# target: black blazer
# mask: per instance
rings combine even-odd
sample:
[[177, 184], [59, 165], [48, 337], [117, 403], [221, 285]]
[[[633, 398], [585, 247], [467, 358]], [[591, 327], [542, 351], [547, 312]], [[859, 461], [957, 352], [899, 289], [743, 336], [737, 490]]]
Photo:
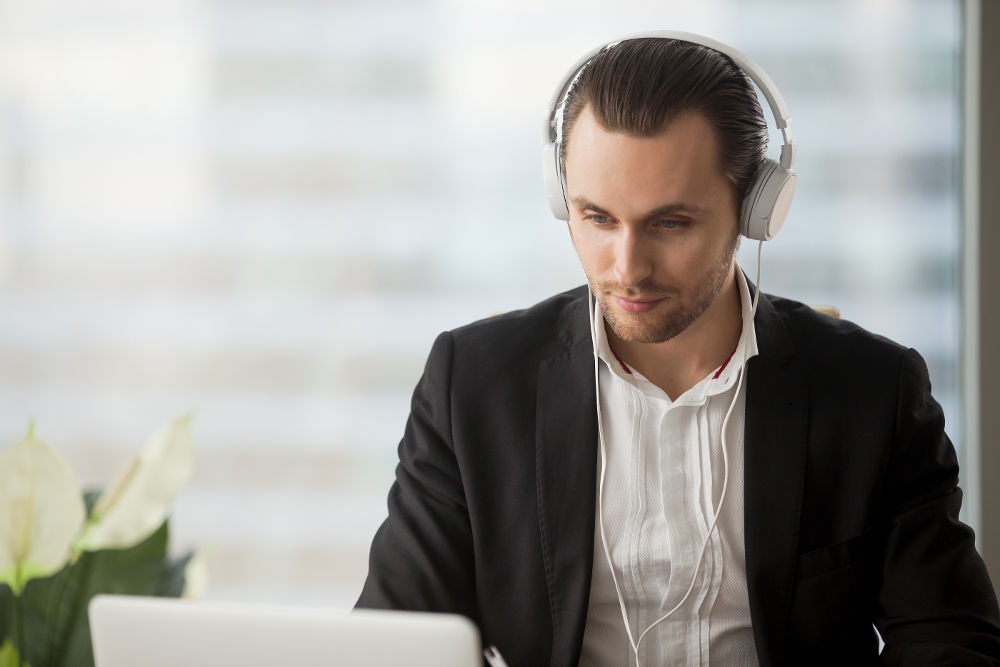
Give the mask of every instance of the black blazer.
[[[755, 319], [759, 354], [749, 362], [745, 430], [744, 515], [749, 602], [758, 656], [762, 665], [879, 664], [875, 623], [886, 644], [880, 664], [1000, 664], [1000, 617], [992, 587], [969, 528], [957, 520], [961, 501], [955, 452], [943, 429], [943, 414], [931, 395], [925, 364], [918, 354], [849, 323], [828, 318], [797, 302], [762, 296]], [[511, 666], [577, 664], [581, 650], [592, 573], [597, 462], [596, 409], [586, 290], [580, 287], [525, 310], [490, 318], [438, 336], [416, 389], [388, 502], [388, 517], [373, 539], [368, 576], [357, 606], [454, 612], [473, 618], [487, 643], [496, 644]]]

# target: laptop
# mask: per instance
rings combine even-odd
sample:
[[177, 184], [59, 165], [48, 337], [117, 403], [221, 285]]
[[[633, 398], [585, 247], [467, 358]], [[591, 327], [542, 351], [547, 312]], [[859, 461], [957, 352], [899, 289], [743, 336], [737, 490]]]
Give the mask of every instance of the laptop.
[[89, 604], [89, 619], [96, 667], [176, 667], [180, 665], [196, 667], [271, 667], [275, 665], [377, 667], [481, 667], [484, 661], [477, 627], [467, 618], [455, 615], [414, 612], [359, 610], [351, 612], [196, 601], [151, 597], [98, 595]]

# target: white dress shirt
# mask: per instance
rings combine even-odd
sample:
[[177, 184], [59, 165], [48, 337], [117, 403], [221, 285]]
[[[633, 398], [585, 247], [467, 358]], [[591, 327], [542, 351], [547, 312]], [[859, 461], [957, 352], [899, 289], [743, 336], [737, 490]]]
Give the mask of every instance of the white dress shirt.
[[[638, 646], [641, 667], [668, 665], [757, 665], [749, 608], [745, 565], [743, 511], [743, 451], [745, 384], [738, 381], [747, 360], [758, 354], [748, 286], [741, 270], [736, 269], [744, 327], [732, 358], [673, 401], [658, 387], [616, 358], [608, 343], [599, 306], [595, 305], [595, 349], [599, 358], [600, 406], [606, 461], [603, 497], [604, 532], [634, 639], [681, 601], [695, 576], [693, 590], [678, 610], [648, 633]], [[595, 512], [594, 563], [590, 598], [580, 666], [636, 665], [624, 626], [618, 597], [601, 538], [600, 513]], [[696, 563], [722, 495], [725, 470], [722, 447], [722, 423], [736, 395], [736, 401], [726, 429], [725, 445], [728, 453], [728, 482], [716, 529], [708, 542], [699, 568]]]

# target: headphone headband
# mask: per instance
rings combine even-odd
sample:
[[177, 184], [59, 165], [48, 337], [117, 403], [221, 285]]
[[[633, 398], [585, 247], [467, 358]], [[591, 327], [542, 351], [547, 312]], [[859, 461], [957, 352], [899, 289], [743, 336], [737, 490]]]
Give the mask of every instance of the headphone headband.
[[544, 128], [543, 143], [557, 142], [557, 123], [559, 116], [559, 109], [570, 87], [584, 67], [592, 58], [608, 48], [624, 41], [646, 38], [675, 39], [707, 47], [729, 57], [760, 89], [768, 105], [777, 127], [782, 133], [783, 142], [779, 163], [786, 169], [790, 169], [794, 163], [796, 155], [796, 143], [792, 136], [789, 125], [791, 118], [779, 89], [767, 73], [751, 59], [738, 50], [726, 44], [698, 34], [681, 31], [662, 30], [632, 34], [607, 43], [591, 50], [577, 61], [562, 80], [550, 102]]

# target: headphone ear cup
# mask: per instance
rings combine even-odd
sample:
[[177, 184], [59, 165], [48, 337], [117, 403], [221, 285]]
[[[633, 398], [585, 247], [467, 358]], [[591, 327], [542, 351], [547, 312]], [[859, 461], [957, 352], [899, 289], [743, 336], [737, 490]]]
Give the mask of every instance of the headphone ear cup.
[[770, 240], [777, 234], [784, 222], [791, 204], [795, 189], [797, 177], [795, 172], [785, 168], [773, 159], [764, 159], [758, 171], [758, 176], [742, 204], [741, 215], [741, 234], [753, 240]]
[[552, 213], [557, 219], [565, 221], [570, 219], [559, 161], [558, 146], [556, 142], [550, 141], [543, 145], [542, 167], [547, 200]]

